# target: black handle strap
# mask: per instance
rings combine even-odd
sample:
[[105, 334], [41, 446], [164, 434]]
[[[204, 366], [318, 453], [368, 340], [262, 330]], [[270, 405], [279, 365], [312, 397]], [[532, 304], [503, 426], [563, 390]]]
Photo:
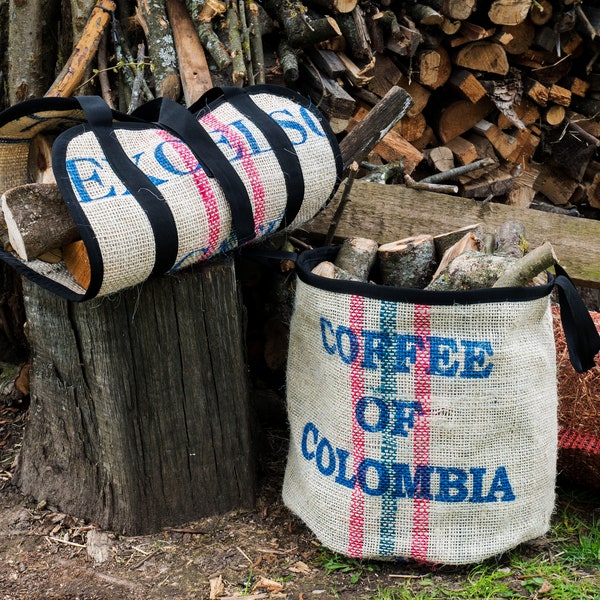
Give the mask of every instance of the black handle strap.
[[563, 326], [571, 363], [573, 367], [577, 372], [581, 373], [594, 367], [596, 354], [600, 351], [600, 336], [592, 319], [576, 288], [561, 265], [555, 265], [556, 276], [555, 283], [558, 292], [561, 320]]
[[221, 98], [231, 103], [241, 113], [253, 123], [256, 124], [267, 141], [278, 162], [285, 181], [287, 198], [285, 211], [279, 229], [285, 229], [297, 216], [301, 208], [305, 192], [304, 178], [301, 165], [293, 144], [281, 125], [253, 101], [249, 95], [263, 89], [267, 92], [271, 91], [271, 86], [253, 86], [249, 88], [241, 88], [233, 86], [225, 86], [211, 89], [201, 96], [189, 109], [193, 114], [202, 113], [208, 108], [209, 104]]
[[100, 96], [77, 96], [76, 98], [84, 112], [88, 122], [97, 139], [112, 170], [124, 183], [146, 214], [152, 227], [155, 243], [155, 262], [152, 273], [159, 274], [167, 272], [176, 261], [178, 249], [178, 231], [171, 210], [160, 192], [145, 173], [138, 168], [123, 149], [116, 136], [113, 124], [113, 111]]
[[162, 98], [158, 105], [159, 111], [157, 122], [159, 126], [171, 132], [182, 140], [189, 148], [205, 171], [208, 176], [216, 178], [223, 190], [226, 199], [231, 209], [232, 226], [240, 245], [255, 238], [254, 218], [252, 204], [246, 188], [234, 167], [221, 151], [210, 135], [200, 124], [191, 112], [183, 106], [166, 98]]

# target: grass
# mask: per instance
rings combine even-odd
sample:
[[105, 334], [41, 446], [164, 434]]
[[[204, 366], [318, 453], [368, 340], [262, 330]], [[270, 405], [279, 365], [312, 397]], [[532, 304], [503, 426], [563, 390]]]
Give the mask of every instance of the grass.
[[358, 582], [370, 572], [387, 569], [390, 585], [381, 585], [387, 576], [382, 571], [377, 593], [363, 596], [362, 600], [435, 600], [448, 598], [470, 600], [508, 600], [525, 598], [555, 600], [600, 600], [600, 515], [598, 499], [572, 492], [561, 491], [551, 531], [539, 544], [525, 544], [501, 556], [470, 567], [458, 568], [446, 572], [444, 568], [429, 571], [404, 569], [404, 575], [396, 575], [396, 582], [391, 576], [394, 569], [378, 563], [348, 558], [323, 549], [318, 562], [328, 575], [334, 573], [347, 574], [346, 584]]

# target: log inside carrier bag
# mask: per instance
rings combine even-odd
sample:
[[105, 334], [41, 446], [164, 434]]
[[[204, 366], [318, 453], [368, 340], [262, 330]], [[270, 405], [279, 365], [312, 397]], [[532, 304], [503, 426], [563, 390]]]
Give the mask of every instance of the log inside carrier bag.
[[[505, 221], [495, 233], [485, 232], [479, 223], [436, 236], [422, 234], [380, 245], [373, 240], [362, 238], [347, 238], [343, 243], [334, 262], [323, 262], [313, 267], [312, 272], [320, 276], [337, 279], [372, 281], [373, 275], [379, 284], [396, 287], [422, 289], [433, 291], [468, 290], [495, 287], [518, 287], [546, 283], [546, 271], [559, 262], [551, 244], [547, 241], [529, 251], [523, 224], [517, 221]], [[490, 245], [488, 237], [493, 238]], [[371, 259], [374, 252], [376, 260]]]
[[[67, 267], [81, 287], [87, 288], [91, 275], [87, 252], [56, 183], [33, 183], [19, 186], [6, 191], [2, 197], [2, 209], [8, 230], [10, 246], [21, 259], [26, 260], [43, 257], [44, 253], [58, 249]], [[360, 161], [406, 113], [412, 104], [411, 96], [402, 88], [395, 86], [386, 94], [361, 122], [340, 142], [340, 151], [345, 172], [354, 160]], [[43, 163], [44, 180], [52, 180], [51, 154], [45, 150]], [[30, 155], [35, 152], [36, 156], [30, 156], [30, 164], [38, 163], [39, 146], [30, 147]], [[48, 139], [41, 147], [47, 149]]]

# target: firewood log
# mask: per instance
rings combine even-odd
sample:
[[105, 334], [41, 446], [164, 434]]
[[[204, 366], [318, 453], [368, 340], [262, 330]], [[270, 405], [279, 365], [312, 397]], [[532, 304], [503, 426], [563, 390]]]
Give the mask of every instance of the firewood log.
[[501, 44], [505, 50], [507, 54], [514, 55], [519, 55], [529, 49], [533, 43], [536, 31], [536, 29], [529, 19], [527, 19], [516, 25], [506, 25], [501, 27], [494, 37], [494, 40]]
[[434, 241], [437, 261], [440, 261], [448, 249], [461, 240], [468, 234], [471, 233], [480, 240], [484, 234], [481, 223], [476, 223], [457, 229], [434, 236]]
[[447, 82], [451, 75], [452, 71], [452, 64], [448, 53], [443, 46], [432, 49], [425, 49], [418, 52], [416, 56], [417, 72], [419, 83], [430, 89], [435, 90], [441, 87]]
[[167, 13], [172, 27], [175, 47], [177, 54], [183, 92], [186, 105], [190, 106], [207, 91], [213, 87], [209, 69], [204, 50], [189, 14], [182, 0], [166, 0]]
[[520, 23], [525, 20], [532, 5], [532, 0], [494, 0], [491, 4], [487, 14], [493, 23], [501, 25], [515, 25]]
[[438, 146], [424, 153], [429, 163], [436, 171], [441, 172], [446, 171], [454, 167], [454, 157], [452, 149], [448, 146]]
[[354, 278], [361, 281], [367, 281], [369, 274], [377, 256], [378, 243], [374, 240], [366, 238], [355, 237], [344, 240], [334, 262], [335, 266], [350, 274]]
[[472, 163], [479, 158], [479, 155], [477, 149], [473, 143], [461, 136], [458, 136], [447, 142], [447, 147], [450, 151], [458, 164], [464, 165]]
[[345, 13], [352, 12], [357, 4], [357, 0], [310, 0], [308, 4], [313, 4], [321, 7], [329, 11], [341, 13]]
[[550, 0], [537, 0], [532, 5], [529, 14], [529, 18], [534, 25], [539, 26], [544, 25], [550, 21], [553, 15], [553, 6]]
[[475, 8], [476, 2], [475, 0], [427, 0], [427, 4], [431, 6], [449, 18], [463, 21], [469, 18]]
[[495, 236], [496, 246], [494, 253], [498, 255], [509, 256], [519, 258], [524, 255], [528, 248], [528, 244], [525, 235], [525, 227], [521, 222], [515, 221], [506, 221], [500, 227]]
[[477, 102], [486, 96], [486, 90], [472, 72], [465, 69], [455, 69], [450, 76], [449, 83], [452, 88], [463, 97], [473, 103]]
[[351, 274], [329, 261], [323, 261], [314, 267], [311, 272], [319, 276], [333, 279], [351, 281], [366, 281]]
[[109, 24], [116, 9], [116, 3], [111, 0], [99, 0], [94, 8], [72, 53], [46, 94], [51, 97], [67, 97], [72, 95], [83, 78], [88, 66], [93, 59], [96, 53], [105, 29]]
[[494, 107], [490, 100], [485, 97], [476, 103], [472, 103], [467, 100], [458, 100], [453, 102], [443, 109], [439, 118], [438, 133], [441, 141], [445, 143], [457, 136], [461, 135], [469, 130], [477, 123], [491, 113]]
[[509, 70], [509, 65], [505, 50], [500, 44], [484, 41], [476, 41], [468, 44], [458, 50], [454, 61], [457, 66], [463, 67], [473, 71], [481, 71], [501, 75], [506, 75]]
[[436, 270], [431, 277], [431, 282], [435, 281], [439, 276], [457, 256], [467, 251], [476, 252], [481, 252], [482, 242], [472, 231], [467, 233], [445, 251], [437, 266]]
[[476, 251], [467, 251], [459, 255], [450, 262], [425, 289], [441, 291], [448, 290], [468, 290], [492, 287], [506, 269], [508, 263], [515, 259]]
[[52, 167], [52, 146], [55, 136], [41, 134], [37, 134], [31, 141], [29, 145], [28, 164], [28, 180], [32, 183], [56, 183]]
[[144, 32], [148, 45], [148, 52], [152, 61], [156, 92], [156, 96], [169, 98], [178, 102], [181, 92], [181, 83], [178, 70], [177, 57], [173, 51], [174, 47], [171, 25], [166, 14], [166, 9], [164, 1], [144, 1], [138, 0], [136, 4], [136, 17]]
[[427, 233], [384, 244], [379, 247], [377, 254], [381, 280], [384, 285], [417, 288], [422, 289], [427, 285], [436, 266], [435, 246], [433, 236], [428, 234]]
[[72, 275], [75, 280], [82, 288], [87, 289], [91, 280], [91, 271], [88, 254], [84, 244], [80, 239], [67, 245], [62, 248], [62, 257], [65, 265]]
[[63, 198], [56, 184], [41, 184], [33, 183], [16, 187], [6, 191], [2, 197], [2, 209], [7, 227], [10, 243], [17, 255], [24, 260], [31, 260], [41, 255], [45, 252], [64, 245], [79, 239], [80, 235], [69, 213]]
[[[531, 282], [536, 282], [537, 277], [556, 263], [557, 259], [551, 244], [548, 242], [545, 243], [508, 265], [504, 272], [493, 285], [492, 287], [515, 287], [528, 285]], [[539, 283], [546, 283], [542, 279]]]

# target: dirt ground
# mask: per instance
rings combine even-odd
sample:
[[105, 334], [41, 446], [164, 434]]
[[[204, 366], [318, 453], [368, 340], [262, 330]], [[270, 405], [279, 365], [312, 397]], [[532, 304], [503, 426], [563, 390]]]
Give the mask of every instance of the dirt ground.
[[[291, 600], [368, 599], [382, 589], [391, 590], [419, 584], [426, 578], [431, 586], [441, 582], [448, 586], [463, 584], [469, 568], [434, 567], [407, 563], [362, 563], [345, 560], [336, 562], [336, 557], [322, 548], [308, 529], [281, 504], [280, 495], [286, 446], [285, 431], [268, 431], [271, 458], [262, 476], [255, 508], [203, 519], [144, 537], [126, 537], [100, 530], [45, 503], [37, 504], [30, 498], [23, 497], [11, 483], [26, 418], [26, 409], [0, 405], [0, 600], [178, 600], [218, 598], [222, 600], [242, 597], [248, 600], [279, 598]], [[523, 554], [551, 553], [555, 551], [550, 540], [540, 539], [523, 546]], [[515, 575], [514, 588], [525, 592], [521, 581]]]

